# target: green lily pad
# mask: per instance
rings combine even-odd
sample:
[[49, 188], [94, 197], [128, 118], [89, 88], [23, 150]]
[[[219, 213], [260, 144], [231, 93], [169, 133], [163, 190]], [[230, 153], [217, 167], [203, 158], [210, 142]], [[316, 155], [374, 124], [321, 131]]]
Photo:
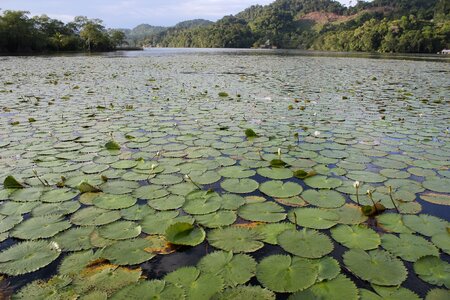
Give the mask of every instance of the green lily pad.
[[407, 275], [407, 271], [402, 262], [385, 251], [379, 250], [374, 250], [367, 252], [361, 249], [352, 249], [344, 253], [343, 258], [345, 264], [350, 271], [358, 277], [371, 283], [383, 286], [392, 286], [399, 285], [406, 280]]
[[114, 210], [127, 208], [133, 206], [137, 201], [137, 199], [131, 196], [125, 195], [118, 195], [102, 193], [95, 197], [92, 201], [92, 203], [96, 206], [103, 209], [110, 209]]
[[138, 188], [133, 192], [133, 196], [140, 199], [150, 200], [155, 199], [161, 198], [166, 196], [169, 195], [169, 192], [161, 186], [159, 185], [149, 185], [145, 186], [142, 186]]
[[339, 275], [338, 277], [329, 281], [325, 281], [319, 282], [313, 285], [307, 289], [302, 291], [297, 292], [290, 296], [288, 300], [307, 300], [324, 299], [322, 300], [331, 299], [345, 299], [354, 300], [359, 299], [358, 290], [356, 286], [350, 279], [343, 275]]
[[427, 256], [417, 260], [414, 264], [414, 270], [419, 277], [424, 281], [438, 286], [444, 286], [448, 289], [450, 289], [450, 264], [447, 262], [442, 260], [438, 257], [434, 256]]
[[232, 224], [236, 221], [237, 217], [236, 213], [234, 211], [228, 210], [220, 210], [209, 214], [201, 215], [196, 215], [195, 218], [198, 223], [208, 228], [217, 228], [227, 226]]
[[228, 178], [236, 178], [234, 179], [243, 178], [247, 178], [255, 175], [257, 173], [253, 170], [252, 170], [239, 166], [228, 166], [230, 167], [225, 167], [219, 170], [218, 173], [222, 176]]
[[197, 300], [207, 300], [211, 298], [215, 294], [223, 289], [223, 279], [219, 276], [211, 274], [200, 274], [200, 272], [197, 268], [193, 267], [182, 267], [173, 272], [167, 274], [164, 278], [165, 281], [181, 287], [186, 291], [186, 299]]
[[378, 225], [382, 228], [387, 232], [402, 233], [411, 233], [413, 232], [410, 228], [406, 227], [403, 219], [402, 215], [393, 213], [385, 213], [376, 217]]
[[275, 223], [261, 224], [254, 229], [264, 237], [263, 241], [268, 244], [277, 245], [278, 243], [278, 235], [287, 230], [293, 230], [295, 229], [295, 225], [291, 223], [285, 222], [283, 222], [279, 223]]
[[112, 211], [95, 207], [88, 207], [77, 211], [72, 215], [71, 219], [71, 223], [82, 226], [97, 225], [103, 225], [114, 222], [114, 221], [118, 220], [121, 216], [119, 211]]
[[9, 189], [20, 189], [26, 187], [12, 176], [10, 175], [4, 179], [3, 184], [4, 188]]
[[110, 141], [105, 144], [105, 148], [108, 150], [120, 150], [121, 147], [120, 146], [116, 141], [112, 140]]
[[342, 181], [340, 179], [323, 176], [318, 175], [318, 176], [309, 177], [304, 180], [305, 184], [313, 188], [320, 189], [331, 189], [336, 188], [342, 185]]
[[345, 203], [345, 198], [339, 193], [335, 191], [331, 190], [318, 190], [318, 191], [310, 189], [305, 191], [301, 194], [302, 198], [307, 202], [315, 206], [325, 208], [337, 208], [343, 206]]
[[196, 227], [189, 223], [184, 223], [178, 222], [169, 226], [166, 230], [166, 236], [168, 241], [173, 244], [178, 245], [182, 245], [195, 246], [202, 243], [206, 235], [204, 230], [200, 227]]
[[213, 192], [198, 191], [194, 191], [186, 196], [186, 200], [183, 206], [184, 211], [190, 214], [197, 215], [208, 214], [217, 211], [221, 206], [221, 197], [217, 193]]
[[112, 240], [121, 240], [133, 238], [139, 236], [141, 232], [141, 226], [140, 226], [134, 222], [130, 221], [117, 221], [97, 228], [99, 235], [105, 238]]
[[239, 227], [232, 227], [227, 227], [218, 229], [214, 229], [208, 232], [207, 239], [210, 245], [216, 248], [227, 251], [232, 251], [233, 253], [246, 252], [253, 252], [263, 247], [264, 245], [260, 240], [264, 237], [255, 231], [250, 229]]
[[450, 193], [450, 178], [446, 178], [430, 177], [432, 178], [428, 178], [422, 183], [425, 188], [434, 192], [443, 193]]
[[250, 193], [258, 189], [259, 184], [255, 180], [244, 178], [242, 179], [227, 179], [221, 182], [221, 186], [224, 190], [228, 192], [240, 194], [245, 193]]
[[137, 161], [127, 160], [119, 160], [119, 161], [112, 163], [111, 166], [112, 167], [116, 169], [130, 169], [136, 167], [138, 163]]
[[421, 194], [420, 197], [423, 200], [434, 204], [450, 206], [450, 196], [447, 194], [440, 194], [428, 192], [428, 193]]
[[146, 216], [155, 212], [152, 208], [147, 205], [142, 205], [136, 204], [132, 206], [131, 207], [120, 210], [120, 214], [122, 218], [126, 220], [137, 221], [141, 220]]
[[145, 239], [139, 238], [134, 239], [118, 241], [111, 245], [105, 248], [102, 253], [102, 257], [103, 257], [109, 260], [113, 263], [119, 265], [133, 265], [140, 264], [149, 260], [153, 258], [155, 255], [144, 250], [148, 247], [151, 247], [151, 242]]
[[141, 220], [140, 224], [142, 227], [142, 231], [148, 234], [164, 234], [167, 228], [176, 221], [177, 216], [179, 215], [179, 211], [164, 211], [160, 212], [153, 213], [146, 216]]
[[381, 243], [380, 236], [373, 230], [363, 225], [356, 225], [352, 226], [344, 225], [340, 225], [331, 229], [332, 238], [346, 247], [352, 249], [354, 248], [366, 250], [376, 249]]
[[93, 227], [79, 227], [75, 228], [71, 228], [55, 236], [53, 239], [59, 246], [62, 250], [67, 251], [77, 251], [84, 250], [92, 248], [90, 241], [90, 235], [94, 229]]
[[65, 201], [67, 202], [59, 203], [45, 203], [40, 205], [36, 207], [32, 210], [32, 215], [34, 216], [53, 215], [59, 215], [61, 216], [71, 214], [78, 210], [81, 206], [79, 202], [75, 201]]
[[27, 188], [19, 189], [14, 192], [10, 195], [10, 200], [18, 202], [32, 202], [40, 200], [42, 194], [45, 190], [45, 188], [37, 187], [33, 187], [31, 188]]
[[185, 197], [176, 195], [170, 195], [168, 196], [151, 200], [148, 201], [148, 205], [157, 210], [170, 210], [177, 209], [183, 206], [185, 202]]
[[28, 241], [16, 244], [1, 252], [0, 253], [0, 273], [9, 274], [7, 275], [14, 276], [30, 273], [42, 268], [48, 265], [59, 257], [61, 251], [56, 243], [42, 240], [36, 241]]
[[422, 214], [420, 215], [407, 215], [403, 216], [403, 221], [406, 226], [412, 230], [417, 232], [426, 236], [432, 236], [441, 233], [447, 232], [447, 228], [449, 227], [449, 223], [446, 221], [434, 216]]
[[284, 183], [281, 181], [269, 181], [262, 183], [259, 188], [261, 192], [269, 196], [279, 198], [287, 198], [292, 197], [298, 195], [302, 192], [302, 188], [299, 184], [292, 182], [288, 182]]
[[25, 221], [14, 227], [14, 229], [10, 232], [10, 236], [22, 239], [33, 240], [51, 237], [64, 230], [70, 227], [71, 225], [69, 221], [65, 220], [58, 215], [46, 215], [42, 216], [33, 217]]
[[271, 291], [267, 289], [263, 288], [259, 286], [239, 286], [232, 288], [228, 288], [212, 297], [212, 300], [225, 300], [246, 299], [271, 300], [275, 300], [275, 294]]
[[286, 218], [286, 214], [284, 208], [277, 204], [273, 202], [262, 202], [260, 203], [249, 203], [242, 206], [238, 209], [238, 214], [241, 218], [252, 221], [269, 222], [278, 222], [283, 220]]
[[278, 242], [281, 247], [286, 251], [293, 254], [301, 257], [310, 258], [320, 258], [330, 253], [334, 248], [332, 241], [324, 234], [320, 233], [315, 230], [310, 230], [304, 229], [300, 231], [296, 230], [287, 230], [281, 233], [278, 237]]
[[335, 213], [339, 216], [339, 218], [336, 223], [352, 225], [360, 224], [364, 222], [369, 218], [363, 214], [360, 207], [356, 205], [348, 203], [344, 205], [343, 206], [336, 209], [331, 209], [329, 210]]
[[193, 182], [197, 183], [195, 184], [206, 185], [213, 184], [221, 179], [220, 175], [214, 171], [207, 171], [203, 173], [198, 173], [194, 171], [189, 174], [189, 175]]
[[450, 233], [448, 232], [444, 232], [446, 233], [440, 233], [432, 236], [431, 240], [435, 246], [436, 245], [439, 248], [444, 252], [448, 254], [450, 254]]
[[23, 221], [23, 217], [20, 215], [12, 215], [10, 216], [0, 216], [0, 233], [6, 232], [13, 228], [15, 226]]
[[288, 217], [291, 222], [298, 225], [309, 228], [318, 229], [327, 229], [332, 227], [336, 225], [339, 218], [338, 215], [331, 211], [315, 208], [311, 208], [308, 207], [304, 208], [296, 208], [289, 211]]
[[175, 285], [167, 283], [161, 280], [145, 280], [125, 287], [114, 293], [110, 299], [115, 300], [142, 299], [184, 299], [185, 293], [182, 288]]
[[427, 294], [425, 300], [444, 300], [449, 299], [450, 295], [450, 291], [446, 289], [431, 289]]
[[420, 258], [428, 255], [435, 256], [439, 256], [439, 251], [434, 245], [423, 238], [419, 236], [411, 234], [400, 234], [398, 237], [394, 235], [390, 234], [384, 234], [382, 237], [382, 247], [389, 251], [391, 253], [401, 258], [406, 261], [415, 262]]
[[280, 168], [259, 168], [258, 170], [257, 168], [257, 173], [262, 176], [268, 178], [278, 180], [288, 179], [293, 177], [293, 173], [290, 169]]
[[294, 292], [303, 290], [313, 285], [316, 281], [318, 273], [318, 270], [316, 266], [308, 260], [302, 258], [285, 255], [272, 255], [264, 258], [257, 266], [256, 275], [259, 282], [265, 287], [275, 292], [285, 293], [286, 292]]
[[330, 256], [326, 256], [320, 259], [310, 260], [317, 266], [319, 273], [318, 272], [317, 282], [319, 282], [329, 280], [331, 280], [337, 277], [340, 273], [341, 269], [338, 261]]
[[206, 274], [208, 273], [219, 276], [223, 278], [225, 286], [229, 286], [233, 287], [247, 282], [256, 274], [256, 266], [257, 264], [253, 258], [244, 254], [238, 254], [234, 255], [230, 252], [217, 251], [203, 257], [200, 261], [197, 266], [201, 272]]

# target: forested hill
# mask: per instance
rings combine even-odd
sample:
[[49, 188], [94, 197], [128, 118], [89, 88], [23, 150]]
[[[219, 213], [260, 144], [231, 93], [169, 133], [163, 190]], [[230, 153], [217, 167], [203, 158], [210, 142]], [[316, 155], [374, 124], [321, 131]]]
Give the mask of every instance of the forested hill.
[[269, 47], [345, 51], [413, 52], [434, 53], [450, 46], [450, 0], [375, 0], [371, 2], [357, 1], [356, 5], [348, 8], [333, 0], [278, 0], [267, 6], [255, 5], [233, 16], [226, 16], [212, 24], [194, 27], [163, 31], [151, 38], [151, 44], [166, 47], [207, 47], [232, 48]]
[[0, 53], [58, 51], [106, 51], [125, 44], [135, 45], [170, 47], [233, 48], [268, 47], [342, 51], [414, 52], [433, 53], [450, 48], [450, 0], [375, 0], [370, 2], [358, 1], [351, 7], [342, 6], [338, 1], [328, 0], [276, 0], [272, 4], [264, 6], [258, 5], [252, 6], [235, 15], [226, 16], [216, 22], [199, 19], [182, 22], [172, 27], [162, 27], [142, 24], [132, 29], [111, 30], [104, 27], [101, 20], [79, 16], [67, 24], [43, 15], [30, 18], [27, 12], [19, 11], [3, 11], [0, 17]]

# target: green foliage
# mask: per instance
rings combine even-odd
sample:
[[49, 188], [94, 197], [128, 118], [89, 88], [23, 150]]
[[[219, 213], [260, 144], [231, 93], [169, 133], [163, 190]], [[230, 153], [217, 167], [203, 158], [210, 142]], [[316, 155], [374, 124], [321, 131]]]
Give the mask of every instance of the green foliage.
[[12, 176], [10, 175], [5, 178], [3, 184], [4, 188], [8, 189], [12, 189], [23, 188], [25, 187]]

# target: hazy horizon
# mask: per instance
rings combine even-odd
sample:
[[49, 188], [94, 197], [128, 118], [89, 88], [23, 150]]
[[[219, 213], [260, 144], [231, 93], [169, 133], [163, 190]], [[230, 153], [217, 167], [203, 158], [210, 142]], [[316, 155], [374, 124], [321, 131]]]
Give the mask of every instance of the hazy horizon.
[[[275, 1], [273, 0], [187, 0], [182, 1], [178, 0], [157, 0], [153, 1], [137, 0], [118, 0], [114, 1], [100, 0], [80, 0], [75, 3], [73, 1], [41, 0], [37, 1], [25, 0], [19, 2], [16, 0], [1, 0], [0, 7], [1, 10], [22, 10], [29, 11], [31, 15], [40, 15], [45, 14], [52, 18], [58, 19], [65, 22], [71, 22], [75, 16], [86, 16], [89, 18], [98, 18], [103, 20], [106, 27], [113, 28], [133, 28], [140, 24], [144, 23], [156, 26], [172, 26], [183, 21], [195, 19], [204, 19], [215, 21], [226, 15], [235, 14], [252, 5], [266, 5]], [[357, 0], [337, 0], [345, 5], [355, 4]]]

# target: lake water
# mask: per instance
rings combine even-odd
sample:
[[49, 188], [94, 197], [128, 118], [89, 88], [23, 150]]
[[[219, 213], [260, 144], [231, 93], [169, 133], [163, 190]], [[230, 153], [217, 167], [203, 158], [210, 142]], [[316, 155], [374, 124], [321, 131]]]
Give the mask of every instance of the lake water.
[[[0, 57], [0, 181], [12, 174], [25, 188], [9, 189], [0, 185], [0, 273], [8, 274], [0, 283], [0, 288], [24, 298], [53, 295], [63, 298], [88, 295], [97, 299], [143, 293], [191, 299], [226, 297], [288, 298], [292, 294], [315, 297], [328, 290], [342, 299], [392, 294], [398, 297], [425, 297], [432, 288], [446, 297], [450, 283], [449, 251], [450, 159], [450, 60], [442, 56], [355, 54], [269, 50], [149, 49], [144, 51], [83, 55]], [[375, 217], [365, 218], [356, 204], [372, 205], [367, 190], [388, 209]], [[102, 192], [79, 194], [80, 181], [99, 188]], [[105, 144], [114, 140], [121, 150], [107, 150]], [[164, 281], [144, 282], [140, 275]], [[167, 239], [183, 245], [166, 246]], [[244, 284], [267, 288], [241, 288]], [[247, 137], [250, 128], [258, 136]], [[361, 185], [356, 196], [355, 180]], [[385, 287], [402, 285], [398, 290]]]

